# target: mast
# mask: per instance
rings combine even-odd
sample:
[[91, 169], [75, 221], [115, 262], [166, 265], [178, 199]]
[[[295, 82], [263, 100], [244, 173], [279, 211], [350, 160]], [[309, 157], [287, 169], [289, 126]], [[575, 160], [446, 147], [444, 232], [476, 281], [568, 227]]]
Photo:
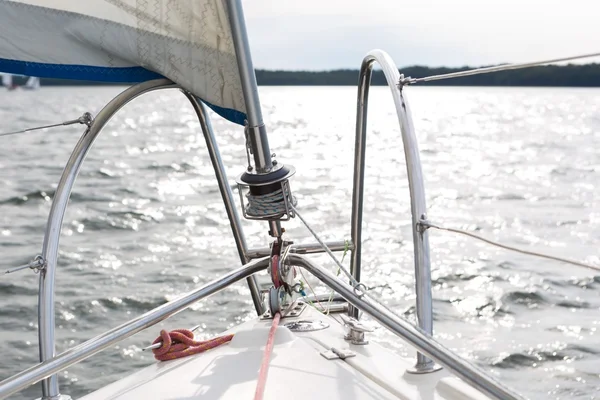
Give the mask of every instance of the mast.
[[241, 0], [226, 0], [229, 18], [240, 77], [246, 108], [248, 137], [254, 158], [256, 173], [266, 173], [270, 172], [273, 166], [266, 128], [264, 124], [259, 97], [256, 78], [251, 55], [244, 16]]

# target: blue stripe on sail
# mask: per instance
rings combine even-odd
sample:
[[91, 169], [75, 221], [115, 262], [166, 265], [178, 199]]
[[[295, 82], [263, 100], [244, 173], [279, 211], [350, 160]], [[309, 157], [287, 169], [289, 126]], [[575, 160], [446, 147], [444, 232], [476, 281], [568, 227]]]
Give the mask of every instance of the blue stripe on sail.
[[247, 118], [246, 114], [234, 109], [226, 108], [214, 105], [203, 100], [199, 98], [197, 98], [205, 104], [215, 112], [222, 117], [230, 121], [240, 125], [244, 126]]
[[[138, 83], [154, 79], [165, 78], [157, 73], [153, 72], [141, 67], [100, 67], [83, 65], [61, 64], [52, 64], [31, 62], [5, 59], [0, 58], [0, 72], [21, 75], [60, 79], [104, 82], [121, 83]], [[246, 115], [239, 111], [214, 105], [200, 99], [202, 101], [219, 115], [228, 120], [237, 124], [244, 125], [246, 119]]]
[[98, 81], [103, 82], [126, 83], [137, 83], [153, 79], [164, 78], [159, 74], [145, 69], [141, 67], [101, 67], [82, 65], [58, 64], [52, 64], [3, 59], [0, 58], [0, 71], [8, 73], [49, 78], [76, 80]]

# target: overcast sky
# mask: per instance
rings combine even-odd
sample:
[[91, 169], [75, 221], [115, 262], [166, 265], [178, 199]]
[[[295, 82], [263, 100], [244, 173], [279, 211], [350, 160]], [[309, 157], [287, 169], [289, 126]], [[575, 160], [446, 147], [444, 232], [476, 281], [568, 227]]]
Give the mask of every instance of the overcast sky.
[[[388, 51], [399, 66], [416, 65], [442, 66], [485, 65], [507, 62], [518, 62], [588, 53], [600, 52], [600, 0], [332, 0], [243, 0], [255, 68], [299, 70], [312, 69], [358, 68], [365, 52], [376, 47]], [[600, 62], [600, 58], [585, 60]]]

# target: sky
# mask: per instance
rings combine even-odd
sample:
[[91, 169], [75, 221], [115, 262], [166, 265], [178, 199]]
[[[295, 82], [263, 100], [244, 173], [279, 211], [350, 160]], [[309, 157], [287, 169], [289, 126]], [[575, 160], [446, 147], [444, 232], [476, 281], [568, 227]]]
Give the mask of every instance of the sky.
[[[364, 55], [371, 49], [378, 48], [387, 51], [399, 67], [413, 65], [442, 66], [479, 66], [510, 62], [524, 62], [600, 52], [600, 0], [343, 0], [243, 0], [243, 4], [255, 69], [320, 70], [347, 68], [358, 69]], [[600, 62], [600, 56], [580, 62]]]

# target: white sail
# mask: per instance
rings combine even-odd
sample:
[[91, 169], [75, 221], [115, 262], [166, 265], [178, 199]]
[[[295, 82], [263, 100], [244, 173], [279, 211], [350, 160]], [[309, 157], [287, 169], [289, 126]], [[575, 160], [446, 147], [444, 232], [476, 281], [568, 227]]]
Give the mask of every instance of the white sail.
[[2, 86], [9, 88], [12, 87], [12, 75], [10, 74], [2, 74]]
[[123, 0], [1, 0], [0, 6], [0, 71], [31, 76], [55, 78], [134, 83], [165, 76], [193, 93], [226, 118], [242, 124], [246, 113], [229, 21], [224, 0], [155, 0], [151, 1]]

